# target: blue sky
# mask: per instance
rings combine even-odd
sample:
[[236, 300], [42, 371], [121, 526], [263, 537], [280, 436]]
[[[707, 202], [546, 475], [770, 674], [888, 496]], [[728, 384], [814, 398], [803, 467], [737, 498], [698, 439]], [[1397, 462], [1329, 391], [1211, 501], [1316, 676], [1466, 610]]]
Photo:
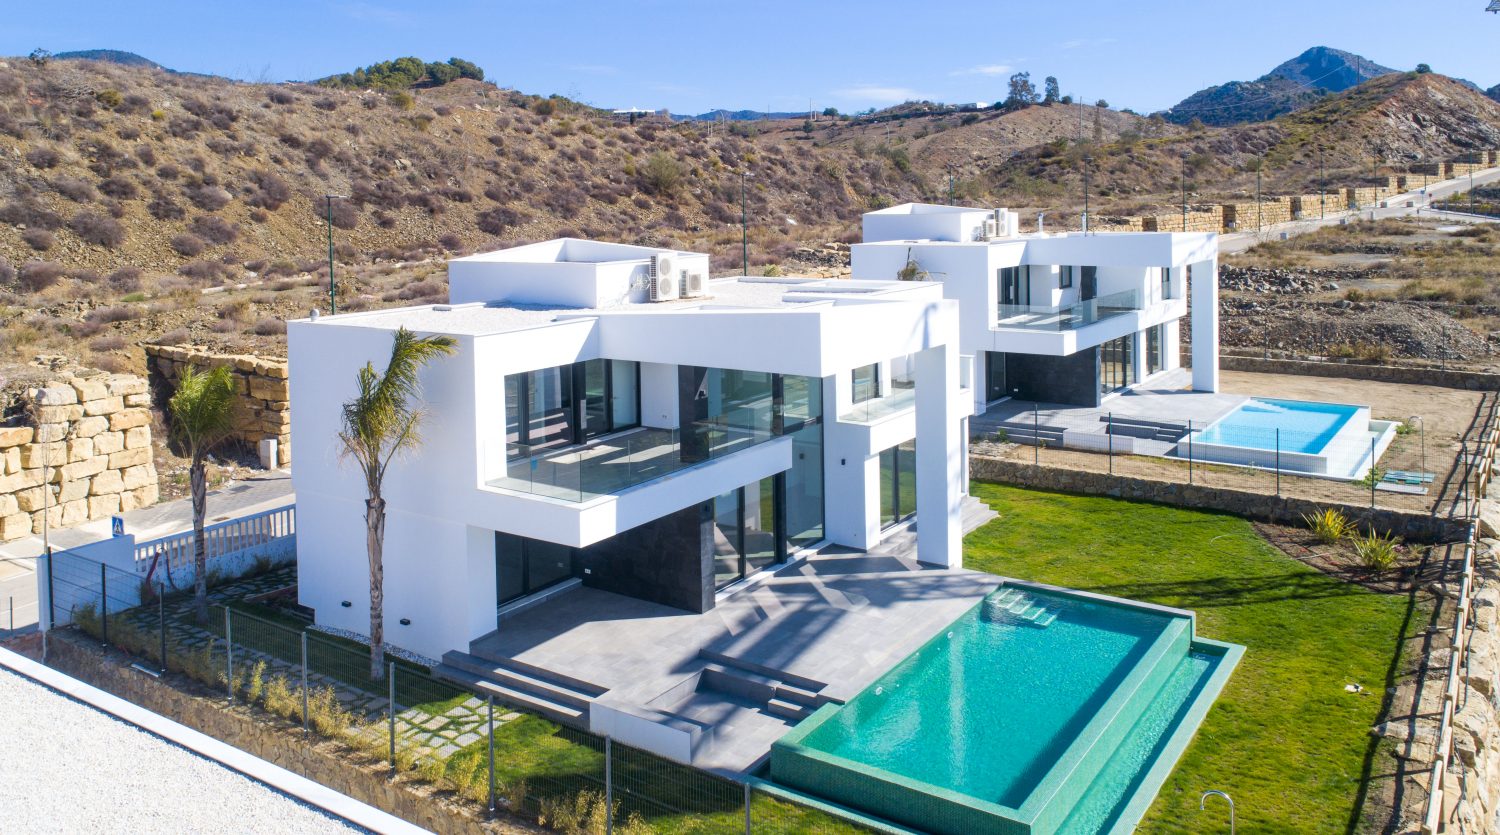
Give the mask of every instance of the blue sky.
[[0, 54], [110, 47], [136, 52], [172, 68], [253, 80], [309, 79], [409, 53], [430, 60], [459, 56], [479, 62], [493, 81], [531, 93], [561, 93], [598, 106], [660, 108], [691, 114], [714, 108], [796, 110], [834, 106], [846, 112], [918, 98], [957, 102], [1001, 99], [1011, 72], [1058, 76], [1063, 92], [1145, 112], [1169, 106], [1199, 88], [1229, 80], [1254, 78], [1312, 45], [1340, 47], [1401, 70], [1427, 61], [1435, 70], [1490, 86], [1500, 82], [1500, 15], [1483, 13], [1487, 0], [1296, 0], [1260, 0], [1252, 4], [1150, 0], [1145, 2], [972, 0], [965, 2], [735, 2], [682, 0], [537, 2], [325, 0], [235, 2], [99, 0], [7, 0]]

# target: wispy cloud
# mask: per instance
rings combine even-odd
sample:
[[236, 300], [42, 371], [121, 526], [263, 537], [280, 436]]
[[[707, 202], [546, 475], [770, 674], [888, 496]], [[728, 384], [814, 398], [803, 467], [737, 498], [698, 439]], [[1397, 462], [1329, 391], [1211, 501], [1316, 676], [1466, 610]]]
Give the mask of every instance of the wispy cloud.
[[1105, 38], [1079, 39], [1072, 39], [1062, 42], [1059, 46], [1063, 49], [1076, 49], [1090, 47], [1096, 47], [1115, 43], [1118, 39], [1110, 37]]
[[575, 72], [596, 75], [617, 75], [620, 70], [616, 66], [597, 64], [574, 64], [565, 66], [565, 69]]
[[1005, 75], [1012, 72], [1013, 66], [1003, 63], [979, 65], [963, 69], [951, 71], [949, 76], [966, 76], [975, 75], [992, 77]]
[[341, 3], [336, 8], [345, 15], [356, 20], [392, 25], [400, 25], [409, 22], [410, 18], [405, 12], [362, 2]]
[[832, 91], [834, 95], [846, 99], [855, 99], [863, 101], [898, 103], [911, 100], [918, 100], [929, 97], [911, 88], [896, 86], [887, 86], [871, 84], [860, 84]]

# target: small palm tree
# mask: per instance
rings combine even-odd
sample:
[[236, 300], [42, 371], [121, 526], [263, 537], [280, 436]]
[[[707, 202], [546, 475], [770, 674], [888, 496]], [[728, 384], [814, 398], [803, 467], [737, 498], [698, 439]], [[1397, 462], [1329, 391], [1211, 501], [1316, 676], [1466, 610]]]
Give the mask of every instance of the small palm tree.
[[230, 367], [218, 366], [203, 374], [191, 366], [185, 366], [176, 389], [168, 404], [172, 420], [171, 432], [179, 447], [190, 459], [189, 471], [193, 514], [195, 584], [195, 613], [199, 623], [207, 623], [208, 617], [206, 570], [206, 545], [204, 531], [206, 515], [206, 458], [209, 452], [231, 435], [235, 386]]
[[344, 454], [356, 460], [365, 479], [368, 497], [366, 501], [367, 553], [369, 565], [370, 605], [371, 679], [383, 678], [383, 540], [386, 504], [383, 498], [383, 480], [389, 463], [401, 452], [416, 448], [420, 443], [419, 426], [424, 412], [414, 403], [420, 397], [419, 369], [434, 358], [454, 352], [456, 342], [448, 336], [419, 337], [402, 327], [394, 334], [391, 356], [383, 375], [368, 362], [357, 374], [358, 395], [343, 406], [341, 438]]

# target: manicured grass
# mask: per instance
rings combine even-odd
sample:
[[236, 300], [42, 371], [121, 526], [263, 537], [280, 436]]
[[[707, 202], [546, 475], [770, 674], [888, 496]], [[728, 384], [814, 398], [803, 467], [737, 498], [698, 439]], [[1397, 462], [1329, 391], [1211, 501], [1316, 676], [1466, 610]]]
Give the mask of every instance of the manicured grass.
[[[1388, 753], [1372, 746], [1369, 729], [1376, 721], [1405, 636], [1424, 628], [1431, 613], [1406, 595], [1384, 595], [1326, 576], [1284, 555], [1260, 538], [1248, 522], [1235, 517], [1104, 498], [1074, 496], [977, 483], [972, 491], [1001, 515], [965, 539], [965, 566], [978, 570], [1195, 610], [1198, 635], [1246, 645], [1246, 654], [1140, 827], [1141, 833], [1227, 832], [1224, 808], [1198, 812], [1198, 796], [1205, 789], [1225, 790], [1235, 799], [1240, 832], [1340, 832], [1357, 830], [1362, 782], [1387, 771]], [[1349, 683], [1360, 683], [1365, 692], [1353, 695], [1343, 689]]]

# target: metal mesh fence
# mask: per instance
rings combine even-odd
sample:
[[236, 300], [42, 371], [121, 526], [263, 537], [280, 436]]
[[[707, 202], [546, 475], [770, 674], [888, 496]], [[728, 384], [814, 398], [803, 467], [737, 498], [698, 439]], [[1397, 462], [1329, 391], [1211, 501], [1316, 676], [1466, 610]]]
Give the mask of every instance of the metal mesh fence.
[[564, 725], [436, 677], [425, 666], [386, 655], [379, 680], [372, 677], [369, 647], [347, 639], [312, 631], [304, 621], [251, 605], [255, 613], [221, 603], [211, 604], [206, 622], [198, 619], [191, 588], [162, 595], [135, 575], [70, 552], [57, 552], [46, 563], [55, 625], [69, 623], [97, 640], [134, 656], [141, 667], [183, 674], [237, 704], [249, 704], [304, 728], [306, 733], [342, 741], [371, 759], [455, 792], [472, 801], [539, 820], [559, 831], [671, 831], [701, 833], [849, 833], [871, 831], [826, 811], [746, 788], [744, 784]]

